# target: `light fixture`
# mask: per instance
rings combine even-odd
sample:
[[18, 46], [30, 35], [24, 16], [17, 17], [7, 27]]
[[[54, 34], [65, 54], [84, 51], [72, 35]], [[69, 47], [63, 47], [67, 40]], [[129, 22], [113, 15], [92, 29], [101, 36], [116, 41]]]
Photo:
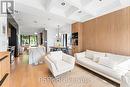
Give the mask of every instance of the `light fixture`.
[[62, 2], [61, 5], [64, 6], [65, 6], [65, 2]]
[[60, 26], [59, 24], [57, 29], [58, 29], [56, 36], [58, 38], [60, 38], [61, 35], [59, 31], [60, 31]]
[[36, 32], [33, 34], [37, 35], [39, 33]]

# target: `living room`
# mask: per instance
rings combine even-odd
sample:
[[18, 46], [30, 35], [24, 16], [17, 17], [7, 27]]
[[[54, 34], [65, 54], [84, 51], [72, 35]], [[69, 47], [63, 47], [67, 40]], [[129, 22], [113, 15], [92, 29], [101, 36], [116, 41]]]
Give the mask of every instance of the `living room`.
[[126, 0], [74, 0], [76, 1], [68, 0], [39, 0], [35, 1], [27, 0], [18, 0], [12, 1], [0, 0], [1, 5], [0, 28], [0, 87], [130, 87], [130, 1]]

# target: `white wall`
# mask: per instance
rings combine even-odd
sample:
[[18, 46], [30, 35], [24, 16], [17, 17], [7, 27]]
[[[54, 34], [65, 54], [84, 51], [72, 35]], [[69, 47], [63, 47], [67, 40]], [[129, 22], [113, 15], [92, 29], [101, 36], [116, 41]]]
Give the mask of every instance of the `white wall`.
[[60, 32], [63, 34], [67, 34], [71, 33], [71, 24], [68, 24], [64, 25], [64, 26], [60, 28]]
[[54, 46], [54, 44], [56, 40], [56, 38], [57, 30], [53, 28], [49, 28], [48, 30], [47, 28], [47, 38], [48, 44], [47, 42], [48, 46], [48, 50], [49, 52], [49, 47], [52, 46]]
[[[0, 51], [7, 51], [8, 43], [7, 30], [7, 16], [5, 15], [1, 16], [0, 17]], [[5, 35], [3, 32], [3, 26], [5, 26]]]

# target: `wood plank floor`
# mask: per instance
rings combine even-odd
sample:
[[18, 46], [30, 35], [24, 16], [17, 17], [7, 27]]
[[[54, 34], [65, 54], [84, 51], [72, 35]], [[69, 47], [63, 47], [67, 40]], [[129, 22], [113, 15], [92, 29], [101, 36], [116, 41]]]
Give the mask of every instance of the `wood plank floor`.
[[10, 87], [53, 87], [53, 85], [49, 82], [47, 82], [43, 84], [40, 80], [40, 78], [45, 76], [46, 77], [50, 74], [51, 74], [49, 70], [48, 69], [47, 65], [46, 64], [42, 64], [37, 66], [33, 66], [28, 64], [28, 56], [26, 55], [22, 56], [21, 56], [17, 58], [16, 59], [15, 63], [11, 65], [11, 69], [10, 80]]

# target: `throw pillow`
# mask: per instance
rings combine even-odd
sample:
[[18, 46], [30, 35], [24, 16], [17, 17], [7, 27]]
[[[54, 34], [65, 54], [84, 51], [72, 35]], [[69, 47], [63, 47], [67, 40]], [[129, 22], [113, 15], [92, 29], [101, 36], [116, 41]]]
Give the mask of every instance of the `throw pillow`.
[[100, 64], [109, 68], [114, 69], [115, 65], [116, 67], [116, 62], [112, 61], [109, 57], [100, 57], [99, 61], [99, 65]]

